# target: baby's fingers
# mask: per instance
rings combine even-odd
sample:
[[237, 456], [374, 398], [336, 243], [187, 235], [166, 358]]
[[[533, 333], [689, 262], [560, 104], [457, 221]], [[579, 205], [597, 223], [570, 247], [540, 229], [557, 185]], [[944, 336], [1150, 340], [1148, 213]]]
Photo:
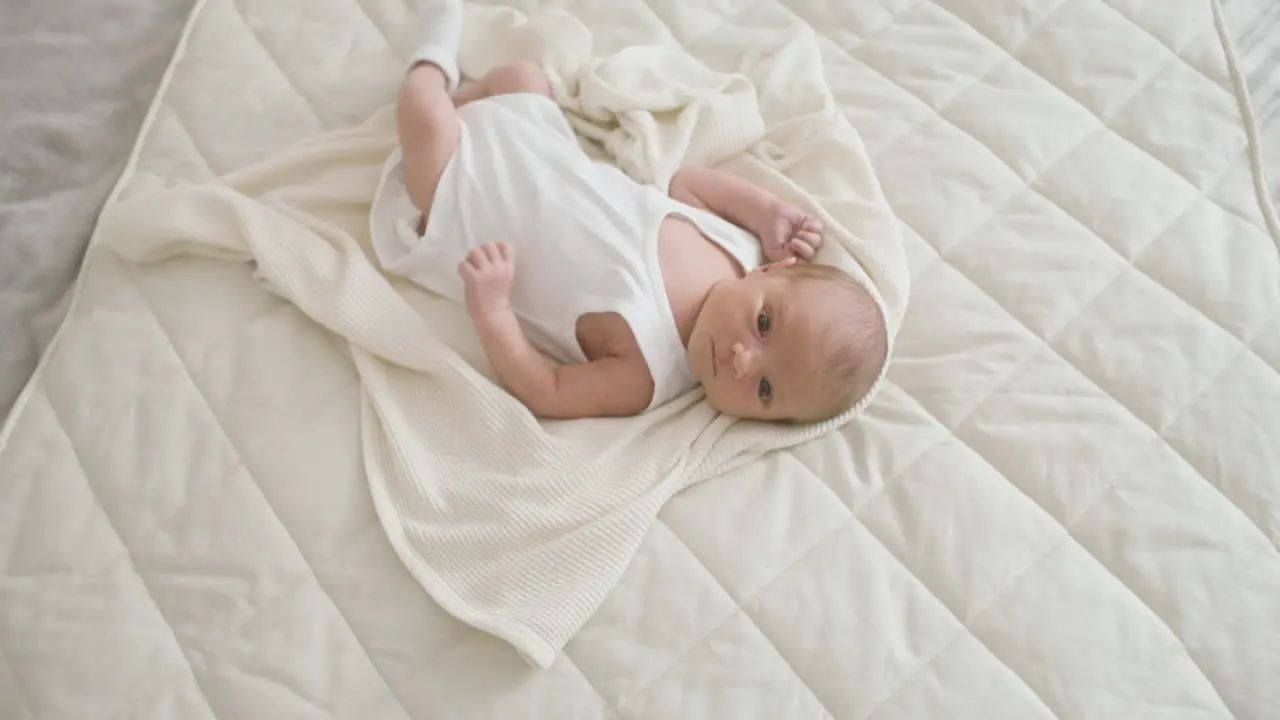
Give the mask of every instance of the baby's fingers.
[[459, 263], [458, 272], [466, 283], [473, 283], [478, 281], [480, 277], [486, 273], [492, 265], [483, 248], [473, 248], [465, 257], [463, 261]]
[[465, 257], [463, 264], [475, 270], [485, 267], [489, 263], [489, 258], [486, 252], [485, 246], [481, 246], [470, 250]]
[[464, 283], [469, 284], [474, 281], [477, 270], [470, 260], [469, 256], [458, 264], [457, 269], [459, 276], [463, 279]]
[[795, 239], [804, 242], [816, 251], [816, 250], [822, 246], [824, 241], [823, 237], [819, 232], [806, 230], [802, 230], [796, 233]]
[[810, 260], [816, 254], [816, 249], [808, 242], [802, 239], [799, 236], [790, 242], [790, 247], [796, 255], [805, 260]]

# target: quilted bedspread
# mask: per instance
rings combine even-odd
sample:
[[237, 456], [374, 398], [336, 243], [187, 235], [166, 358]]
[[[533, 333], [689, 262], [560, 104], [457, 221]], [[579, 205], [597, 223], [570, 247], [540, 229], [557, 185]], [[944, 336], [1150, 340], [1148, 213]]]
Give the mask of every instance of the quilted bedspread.
[[[1271, 718], [1280, 697], [1280, 225], [1265, 198], [1254, 127], [1215, 2], [1156, 0], [544, 0], [581, 18], [607, 53], [643, 29], [711, 59], [724, 39], [805, 22], [820, 33], [825, 77], [842, 112], [862, 136], [899, 223], [911, 265], [912, 294], [887, 382], [864, 416], [834, 432], [693, 486], [666, 506], [617, 586], [548, 669], [531, 668], [506, 643], [451, 618], [412, 580], [377, 523], [360, 457], [360, 388], [343, 341], [256, 284], [246, 265], [192, 256], [139, 266], [92, 245], [68, 317], [0, 435], [0, 717], [721, 718]], [[218, 177], [319, 132], [358, 124], [393, 97], [409, 43], [404, 0], [204, 0], [198, 4], [113, 202], [155, 188]], [[541, 3], [508, 0], [530, 13]]]

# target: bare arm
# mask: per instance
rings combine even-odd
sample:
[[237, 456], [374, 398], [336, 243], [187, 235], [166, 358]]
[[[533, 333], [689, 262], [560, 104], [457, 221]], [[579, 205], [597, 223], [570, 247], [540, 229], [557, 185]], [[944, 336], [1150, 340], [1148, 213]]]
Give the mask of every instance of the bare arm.
[[458, 267], [465, 286], [467, 308], [487, 356], [501, 383], [534, 414], [543, 418], [563, 419], [637, 414], [647, 408], [653, 396], [654, 383], [642, 356], [610, 357], [584, 364], [560, 365], [543, 356], [526, 337], [509, 303], [509, 296], [514, 278], [515, 250], [506, 242], [475, 247]]
[[669, 192], [672, 197], [682, 202], [714, 213], [745, 229], [759, 234], [758, 228], [772, 219], [781, 201], [776, 196], [746, 180], [727, 172], [711, 168], [695, 166], [686, 166], [677, 171], [670, 184]]
[[678, 171], [671, 181], [669, 191], [673, 198], [686, 204], [709, 211], [752, 233], [759, 239], [766, 258], [772, 261], [784, 261], [792, 258], [811, 260], [823, 243], [822, 223], [768, 191], [731, 173], [706, 167], [688, 166]]
[[537, 416], [552, 419], [634, 415], [646, 409], [652, 397], [655, 385], [641, 357], [610, 357], [583, 364], [562, 365], [549, 360], [534, 348], [521, 329], [513, 312], [508, 307], [498, 307], [480, 315], [473, 315], [473, 320], [487, 356], [502, 384]]

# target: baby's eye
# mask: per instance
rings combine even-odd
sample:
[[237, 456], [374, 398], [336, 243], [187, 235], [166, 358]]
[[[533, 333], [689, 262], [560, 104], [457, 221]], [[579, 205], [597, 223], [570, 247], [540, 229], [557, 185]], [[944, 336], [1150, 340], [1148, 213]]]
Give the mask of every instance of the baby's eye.
[[767, 312], [761, 311], [757, 318], [757, 328], [760, 334], [764, 335], [768, 333], [770, 329], [770, 319]]
[[772, 394], [772, 390], [771, 385], [766, 378], [761, 378], [758, 385], [758, 395], [760, 399], [765, 400], [769, 399]]

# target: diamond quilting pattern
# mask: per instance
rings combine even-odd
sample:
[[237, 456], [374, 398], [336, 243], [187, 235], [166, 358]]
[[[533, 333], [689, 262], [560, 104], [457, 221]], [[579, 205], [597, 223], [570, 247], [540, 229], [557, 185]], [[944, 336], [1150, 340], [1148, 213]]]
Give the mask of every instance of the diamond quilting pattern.
[[1064, 540], [1066, 532], [1045, 513], [1028, 505], [1026, 494], [1009, 483], [991, 482], [992, 470], [973, 450], [954, 439], [930, 449], [860, 514], [860, 519], [893, 556], [910, 568], [955, 617], [965, 621], [981, 613], [1049, 551]]
[[1101, 238], [1073, 219], [1068, 212], [1036, 192], [1028, 190], [1018, 194], [1006, 205], [1004, 211], [945, 253], [947, 262], [966, 277], [999, 278], [986, 281], [985, 293], [1038, 338], [1054, 338], [1114, 281], [1128, 270], [1125, 259], [1110, 249]]
[[[0, 457], [0, 710], [16, 685], [17, 717], [71, 717], [108, 708], [167, 717], [240, 717], [254, 714], [401, 717], [977, 717], [1139, 717], [1160, 706], [1174, 717], [1261, 717], [1280, 701], [1269, 681], [1280, 634], [1272, 603], [1280, 594], [1280, 492], [1265, 472], [1280, 465], [1280, 262], [1256, 202], [1239, 112], [1208, 2], [1174, 12], [1156, 0], [754, 0], [711, 2], [582, 0], [564, 5], [597, 31], [598, 52], [621, 48], [638, 28], [714, 58], [717, 32], [805, 21], [820, 33], [832, 96], [863, 135], [905, 232], [915, 289], [889, 386], [859, 424], [690, 490], [667, 507], [622, 583], [553, 668], [533, 676], [503, 644], [448, 617], [408, 577], [379, 533], [358, 461], [359, 390], [340, 346], [252, 285], [245, 268], [191, 261], [129, 270], [102, 256], [91, 260], [81, 303]], [[355, 123], [392, 98], [407, 45], [409, 6], [400, 0], [206, 0], [164, 93], [125, 191], [212, 178], [317, 131]], [[264, 356], [298, 357], [289, 376], [262, 370]], [[71, 653], [75, 640], [108, 652]]]
[[[1177, 173], [1202, 192], [1212, 186], [1246, 143], [1245, 134], [1237, 125], [1238, 109], [1234, 98], [1218, 92], [1206, 91], [1202, 76], [1183, 62], [1172, 62], [1156, 74], [1134, 99], [1120, 109], [1110, 123], [1111, 128]], [[1158, 130], [1148, 129], [1143, 121], [1151, 112], [1167, 119]], [[1179, 112], [1178, 108], [1190, 95], [1195, 97], [1196, 113]], [[1212, 153], [1209, 147], [1219, 148]]]
[[1264, 340], [1264, 327], [1280, 306], [1280, 280], [1250, 271], [1222, 257], [1204, 257], [1197, 251], [1205, 237], [1212, 237], [1230, 257], [1251, 258], [1245, 267], [1266, 266], [1272, 251], [1257, 241], [1258, 230], [1243, 218], [1206, 199], [1196, 202], [1167, 230], [1133, 261], [1136, 268], [1185, 300], [1187, 304], [1238, 339], [1251, 342]]
[[[615, 592], [602, 605], [590, 624], [566, 648], [566, 653], [601, 694], [620, 706], [625, 706], [631, 698], [664, 674], [675, 661], [701, 642], [703, 638], [738, 612], [735, 601], [709, 573], [675, 532], [659, 522]], [[666, 592], [670, 587], [684, 587], [684, 592]]]
[[[859, 717], [867, 713], [895, 687], [902, 684], [941, 651], [962, 628], [912, 572], [898, 562], [863, 524], [849, 521], [742, 605], [746, 613], [835, 717]], [[830, 572], [830, 567], [858, 567], [857, 574]]]
[[[1037, 182], [1036, 189], [1113, 248], [1127, 261], [1131, 261], [1180, 218], [1199, 197], [1199, 193], [1182, 178], [1172, 175], [1156, 160], [1138, 149], [1110, 130], [1103, 130], [1087, 142], [1079, 146], [1048, 170]], [[1127, 195], [1146, 209], [1143, 214], [1132, 213], [1123, 198]], [[1091, 177], [1087, 185], [1078, 180], [1082, 173]]]
[[[1201, 672], [1174, 635], [1161, 622], [1152, 622], [1152, 610], [1127, 591], [1121, 581], [1075, 542], [1063, 543], [1011, 588], [988, 612], [970, 621], [969, 628], [998, 657], [1004, 660], [1059, 718], [1098, 715], [1121, 717], [1130, 708], [1147, 708], [1153, 701], [1211, 716], [1228, 714], [1213, 685]], [[1177, 676], [1181, 682], [1170, 685], [1159, 678]], [[1072, 678], [1069, 686], [1054, 679], [1065, 676]], [[1055, 670], [1045, 674], [1045, 666]]]
[[[739, 612], [717, 626], [686, 654], [639, 694], [621, 705], [618, 716], [628, 718], [713, 717], [740, 716], [746, 708], [759, 717], [833, 717], [830, 712], [807, 685], [800, 681], [787, 661], [745, 613]], [[730, 655], [753, 658], [751, 663], [733, 663]], [[725, 692], [704, 692], [700, 688], [732, 688]]]

